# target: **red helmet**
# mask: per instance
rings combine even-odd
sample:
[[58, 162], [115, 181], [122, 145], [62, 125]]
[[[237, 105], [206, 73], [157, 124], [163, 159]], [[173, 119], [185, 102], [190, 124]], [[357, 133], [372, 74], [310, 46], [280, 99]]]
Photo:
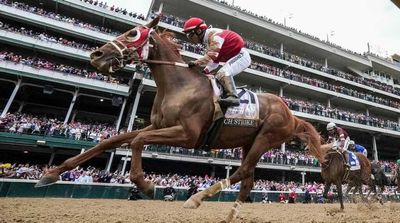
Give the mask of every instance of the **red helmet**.
[[197, 28], [206, 29], [207, 27], [207, 26], [203, 20], [199, 18], [195, 17], [193, 17], [189, 19], [185, 22], [183, 29], [183, 32], [188, 32], [192, 30]]

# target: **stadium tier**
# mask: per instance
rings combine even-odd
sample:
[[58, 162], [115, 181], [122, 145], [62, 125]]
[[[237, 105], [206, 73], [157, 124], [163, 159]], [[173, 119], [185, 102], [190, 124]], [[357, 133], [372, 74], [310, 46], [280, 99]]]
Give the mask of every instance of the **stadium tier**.
[[[156, 14], [163, 14], [159, 29], [173, 31], [176, 35], [174, 41], [182, 46], [181, 53], [187, 61], [200, 57], [204, 52], [204, 46], [188, 43], [182, 30], [184, 20], [194, 16], [204, 18], [207, 23], [219, 28], [227, 28], [240, 34], [244, 37], [253, 62], [249, 68], [235, 77], [237, 85], [244, 85], [256, 92], [268, 92], [281, 96], [295, 115], [311, 122], [323, 135], [327, 135], [325, 125], [331, 121], [347, 129], [352, 139], [367, 148], [369, 160], [381, 160], [389, 173], [399, 155], [400, 133], [400, 64], [388, 58], [383, 58], [370, 53], [359, 54], [267, 18], [218, 1], [208, 0], [154, 0], [149, 15], [141, 15], [119, 8], [112, 8], [96, 1], [62, 0], [21, 1], [0, 0], [0, 160], [14, 163], [49, 164], [58, 164], [70, 156], [77, 154], [114, 135], [146, 126], [150, 121], [150, 114], [157, 87], [145, 65], [129, 65], [112, 76], [98, 72], [90, 64], [89, 54], [98, 47], [134, 26], [143, 24]], [[241, 153], [237, 148], [218, 151], [204, 152], [160, 145], [148, 145], [144, 153], [146, 171], [167, 172], [224, 177], [232, 169], [240, 165]], [[263, 156], [257, 167], [256, 178], [266, 177], [270, 179], [304, 181], [319, 180], [320, 169], [316, 160], [304, 152], [299, 140], [293, 139]], [[86, 164], [124, 173], [128, 170], [131, 153], [125, 146], [103, 154]], [[188, 166], [187, 170], [178, 167], [183, 163]]]

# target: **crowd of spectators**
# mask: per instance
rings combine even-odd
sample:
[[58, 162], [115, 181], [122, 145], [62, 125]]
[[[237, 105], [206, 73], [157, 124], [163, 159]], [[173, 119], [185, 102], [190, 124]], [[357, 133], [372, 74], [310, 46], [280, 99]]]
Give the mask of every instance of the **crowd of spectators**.
[[[64, 172], [60, 177], [60, 181], [67, 181], [81, 183], [101, 183], [124, 184], [131, 184], [129, 173], [123, 174], [119, 171], [111, 172], [106, 170], [102, 170], [90, 166], [86, 168], [76, 168], [72, 170]], [[199, 176], [175, 174], [145, 173], [144, 178], [149, 181], [153, 181], [156, 186], [165, 186], [188, 188], [194, 184], [200, 189], [204, 189], [209, 187], [221, 180], [220, 178], [211, 176], [206, 174]], [[321, 194], [324, 189], [324, 184], [316, 182], [306, 182], [303, 186], [301, 183], [292, 181], [281, 182], [277, 181], [260, 179], [256, 179], [252, 189], [256, 191], [293, 191], [297, 193], [308, 191], [308, 192]], [[13, 164], [0, 162], [0, 178], [7, 178], [20, 179], [35, 180], [39, 179], [48, 167], [47, 165], [41, 165], [19, 164], [17, 163]], [[240, 190], [240, 183], [237, 183], [230, 186], [228, 189], [235, 190]], [[384, 192], [388, 193], [393, 191], [395, 187], [386, 187]], [[363, 187], [363, 191], [367, 192], [367, 186]], [[347, 185], [343, 185], [345, 190]]]
[[48, 118], [45, 116], [37, 116], [29, 114], [22, 114], [18, 113], [14, 114], [9, 113], [4, 117], [0, 119], [0, 132], [7, 132], [19, 134], [27, 134], [60, 137], [77, 140], [84, 140], [88, 141], [99, 142], [112, 136], [117, 134], [115, 127], [109, 124], [105, 124], [93, 122], [88, 122], [74, 121], [64, 125], [63, 121], [56, 118]]
[[311, 60], [304, 58], [285, 52], [282, 53], [280, 50], [276, 49], [257, 43], [250, 41], [246, 41], [246, 48], [254, 50], [260, 52], [267, 55], [275, 57], [310, 68], [338, 77], [358, 83], [367, 86], [381, 90], [387, 92], [398, 95], [400, 95], [400, 89], [392, 85], [390, 81], [391, 77], [386, 75], [386, 78], [378, 78], [382, 80], [380, 81], [374, 80], [374, 74], [369, 74], [365, 73], [365, 75], [371, 77], [369, 78], [357, 76], [334, 69], [330, 67], [326, 67], [323, 65]]
[[[146, 151], [158, 152], [163, 153], [183, 155], [192, 156], [197, 156], [223, 159], [242, 160], [242, 152], [241, 148], [224, 149], [216, 150], [212, 150], [209, 152], [203, 151], [201, 150], [187, 149], [179, 147], [160, 145], [149, 145], [145, 147]], [[287, 150], [283, 151], [279, 149], [273, 149], [268, 151], [260, 157], [260, 162], [281, 165], [292, 165], [311, 166], [318, 167], [318, 160], [314, 157], [298, 150]]]
[[[280, 149], [271, 149], [263, 154], [258, 162], [264, 163], [268, 163], [276, 165], [304, 166], [319, 167], [319, 163], [317, 159], [313, 156], [308, 154], [303, 151], [297, 150], [287, 150], [283, 151]], [[179, 147], [160, 145], [145, 145], [145, 151], [164, 153], [175, 155], [194, 156], [214, 158], [222, 159], [235, 160], [242, 160], [242, 152], [241, 148], [222, 149], [218, 150], [212, 150], [208, 152], [200, 150], [188, 149], [183, 148]], [[387, 173], [391, 173], [397, 166], [396, 162], [392, 161], [384, 160], [380, 160], [378, 163], [383, 169]]]
[[79, 0], [81, 1], [92, 5], [97, 6], [101, 8], [106, 9], [112, 12], [119, 13], [123, 15], [126, 15], [137, 19], [144, 20], [145, 20], [145, 16], [143, 14], [130, 11], [129, 13], [126, 8], [119, 7], [114, 5], [108, 5], [106, 1], [90, 0]]
[[112, 77], [108, 75], [104, 75], [95, 71], [91, 71], [86, 69], [74, 67], [60, 63], [52, 62], [45, 59], [39, 58], [35, 56], [34, 57], [28, 56], [24, 56], [16, 54], [13, 52], [4, 51], [0, 51], [0, 61], [7, 61], [32, 67], [36, 69], [42, 69], [59, 72], [65, 75], [71, 75], [91, 79], [107, 82], [109, 83], [120, 84], [120, 81], [116, 78]]
[[320, 88], [343, 94], [362, 99], [368, 101], [388, 106], [396, 108], [400, 108], [400, 102], [396, 100], [389, 99], [380, 97], [369, 93], [365, 90], [359, 90], [349, 88], [342, 85], [338, 85], [329, 83], [329, 82], [310, 77], [305, 75], [299, 74], [287, 69], [282, 69], [271, 65], [254, 62], [250, 66], [250, 68], [256, 70], [260, 71], [277, 76], [292, 80]]
[[0, 4], [2, 4], [16, 8], [27, 12], [32, 13], [52, 19], [59, 21], [68, 23], [81, 28], [90, 29], [90, 30], [99, 32], [112, 35], [119, 35], [120, 33], [109, 28], [98, 26], [84, 22], [76, 18], [67, 17], [57, 13], [51, 12], [49, 12], [41, 8], [34, 6], [29, 5], [21, 2], [12, 1], [8, 0], [0, 0]]
[[296, 100], [285, 97], [283, 98], [286, 102], [291, 110], [297, 111], [310, 114], [326, 117], [339, 120], [376, 127], [398, 131], [400, 131], [400, 127], [398, 122], [393, 121], [386, 119], [379, 118], [370, 116], [363, 113], [358, 113], [347, 111], [340, 109], [328, 107], [316, 102], [309, 102], [301, 100]]
[[19, 27], [13, 26], [0, 20], [0, 29], [10, 32], [17, 33], [22, 35], [29, 36], [33, 38], [52, 43], [62, 44], [63, 45], [79, 49], [87, 51], [92, 51], [97, 49], [97, 47], [89, 45], [90, 44], [84, 43], [80, 43], [73, 40], [70, 40], [65, 37], [58, 36], [60, 37], [53, 36], [45, 32], [38, 32], [31, 29], [27, 29], [24, 27]]
[[[0, 119], [0, 132], [6, 132], [18, 134], [24, 134], [39, 135], [66, 138], [76, 140], [84, 140], [88, 141], [99, 142], [110, 137], [118, 134], [114, 126], [110, 124], [92, 122], [88, 121], [73, 121], [65, 125], [62, 120], [55, 118], [51, 118], [44, 116], [36, 116], [31, 114], [19, 113], [9, 113], [4, 117]], [[308, 166], [319, 167], [318, 159], [300, 150], [291, 150], [271, 149], [261, 156], [260, 162], [279, 165], [302, 166]], [[240, 148], [213, 150], [209, 152], [191, 149], [161, 145], [149, 145], [145, 147], [145, 151], [157, 152], [189, 156], [194, 156], [238, 160], [242, 160], [242, 153]], [[391, 172], [396, 166], [395, 162], [389, 161], [380, 161], [385, 172]]]
[[[274, 49], [264, 45], [250, 41], [246, 41], [246, 47], [263, 53], [269, 55], [295, 63], [330, 74], [339, 77], [384, 91], [398, 95], [400, 95], [400, 89], [396, 88], [392, 85], [377, 81], [372, 78], [370, 79], [364, 77], [352, 75], [341, 71], [338, 71], [332, 68], [326, 67], [318, 63], [286, 52], [282, 53], [279, 49]], [[335, 91], [378, 103], [398, 108], [400, 107], [400, 103], [396, 101], [385, 99], [355, 90], [347, 89], [342, 86], [335, 86]], [[176, 40], [182, 44], [184, 50], [185, 50], [199, 54], [204, 54], [204, 47], [198, 44], [192, 44], [182, 41]], [[162, 15], [162, 22], [176, 26], [182, 27], [185, 20], [172, 15]], [[106, 3], [89, 0], [82, 0], [82, 1], [108, 9], [112, 11], [116, 10], [115, 6], [108, 7]], [[12, 3], [6, 0], [0, 0], [0, 3], [11, 5], [18, 7], [29, 8], [33, 8], [25, 4], [16, 2]], [[45, 16], [50, 13], [40, 9], [40, 15]], [[79, 21], [79, 20], [71, 18], [66, 19], [66, 21]], [[109, 33], [113, 35], [119, 35], [119, 32], [114, 31], [114, 32]], [[62, 16], [57, 14], [56, 18], [61, 18]], [[257, 66], [260, 65], [256, 63], [251, 66]], [[125, 10], [120, 10], [118, 8], [117, 13]], [[81, 24], [83, 22], [77, 22], [77, 24]], [[53, 15], [49, 17], [54, 19]], [[91, 26], [89, 24], [85, 23], [87, 26]], [[107, 29], [103, 27], [99, 27], [102, 29]]]

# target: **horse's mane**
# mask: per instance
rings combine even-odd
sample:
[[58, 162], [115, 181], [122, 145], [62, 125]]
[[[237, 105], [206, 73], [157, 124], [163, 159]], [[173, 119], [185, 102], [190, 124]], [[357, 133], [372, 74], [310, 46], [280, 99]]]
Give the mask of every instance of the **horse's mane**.
[[164, 31], [158, 33], [161, 39], [164, 40], [165, 45], [167, 46], [173, 51], [181, 58], [181, 56], [179, 50], [183, 47], [175, 42], [174, 41], [174, 40], [176, 36], [174, 33], [164, 30]]

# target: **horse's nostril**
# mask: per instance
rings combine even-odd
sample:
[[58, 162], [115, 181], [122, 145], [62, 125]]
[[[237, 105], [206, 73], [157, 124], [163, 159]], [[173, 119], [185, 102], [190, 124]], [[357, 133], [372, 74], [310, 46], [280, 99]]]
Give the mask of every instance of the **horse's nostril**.
[[95, 59], [101, 57], [103, 54], [103, 52], [99, 50], [95, 51], [94, 52], [90, 54], [90, 58], [93, 59]]

